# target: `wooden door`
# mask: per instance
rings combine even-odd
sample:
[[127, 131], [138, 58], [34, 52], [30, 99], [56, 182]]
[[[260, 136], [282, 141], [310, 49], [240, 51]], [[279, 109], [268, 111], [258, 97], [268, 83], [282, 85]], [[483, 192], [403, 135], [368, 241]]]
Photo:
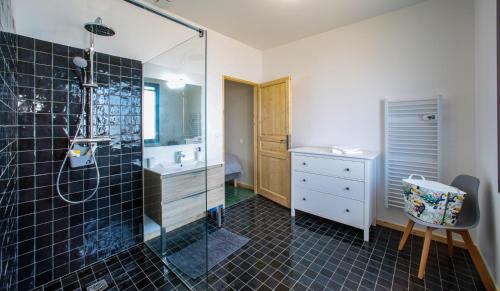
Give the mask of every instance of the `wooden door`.
[[290, 77], [283, 78], [259, 85], [259, 92], [257, 100], [257, 168], [257, 193], [286, 207], [290, 208], [290, 193], [291, 189], [290, 180], [290, 155], [288, 151], [289, 143], [289, 138], [291, 133], [290, 104]]

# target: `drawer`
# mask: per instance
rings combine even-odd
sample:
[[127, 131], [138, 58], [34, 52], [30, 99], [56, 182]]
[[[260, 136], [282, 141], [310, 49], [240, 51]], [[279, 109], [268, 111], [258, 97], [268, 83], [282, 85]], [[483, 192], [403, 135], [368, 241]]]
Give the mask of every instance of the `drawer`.
[[168, 232], [175, 229], [190, 223], [205, 216], [206, 214], [206, 195], [204, 193], [196, 195], [177, 200], [169, 203], [165, 203], [162, 208], [163, 218], [162, 216], [163, 223], [162, 227]]
[[186, 173], [176, 176], [169, 177], [162, 179], [162, 203], [168, 203], [179, 200], [197, 193], [206, 192], [206, 175], [204, 170], [196, 171], [197, 172]]
[[220, 205], [224, 206], [225, 198], [224, 187], [218, 187], [220, 188], [213, 189], [208, 191], [207, 198], [207, 210], [216, 207]]
[[328, 176], [296, 171], [294, 174], [294, 186], [316, 191], [324, 193], [332, 194], [360, 201], [364, 201], [364, 182], [339, 178]]
[[358, 201], [342, 197], [297, 187], [295, 194], [295, 208], [309, 213], [359, 228], [363, 228], [364, 220], [363, 202]]
[[162, 179], [162, 194], [163, 202], [167, 203], [199, 193], [217, 188], [223, 187], [224, 183], [224, 169], [221, 165], [208, 168], [208, 173], [203, 170], [183, 174]]
[[210, 167], [208, 168], [207, 181], [207, 189], [210, 190], [216, 188], [223, 187], [224, 185], [224, 178], [225, 180], [224, 173], [224, 167], [221, 165], [216, 165], [218, 166]]
[[297, 171], [302, 171], [321, 174], [326, 175], [353, 179], [364, 180], [364, 162], [360, 161], [344, 160], [341, 159], [325, 158], [303, 155], [295, 155], [293, 161], [294, 169]]

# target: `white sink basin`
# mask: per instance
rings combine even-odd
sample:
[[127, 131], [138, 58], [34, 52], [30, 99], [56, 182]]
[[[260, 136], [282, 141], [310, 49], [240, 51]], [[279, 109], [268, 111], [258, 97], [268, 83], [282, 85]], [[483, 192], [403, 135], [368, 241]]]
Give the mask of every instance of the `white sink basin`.
[[163, 176], [163, 175], [167, 175], [185, 172], [185, 171], [189, 171], [202, 168], [207, 164], [203, 161], [196, 161], [192, 160], [194, 161], [185, 161], [179, 164], [158, 164], [149, 169]]

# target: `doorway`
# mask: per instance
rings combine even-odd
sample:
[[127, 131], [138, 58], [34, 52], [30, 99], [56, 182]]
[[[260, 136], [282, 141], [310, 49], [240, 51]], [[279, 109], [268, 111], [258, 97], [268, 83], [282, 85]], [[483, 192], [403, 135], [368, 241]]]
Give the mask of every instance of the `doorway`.
[[225, 172], [225, 206], [229, 207], [251, 198], [255, 196], [255, 171], [256, 167], [255, 158], [255, 118], [254, 101], [258, 89], [258, 85], [249, 81], [242, 80], [225, 76], [223, 81], [224, 95], [224, 150]]
[[226, 208], [259, 194], [286, 207], [290, 207], [290, 191], [291, 187], [290, 156], [288, 150], [291, 144], [291, 136], [290, 77], [283, 78], [260, 84], [223, 75], [223, 117], [224, 131], [223, 135], [225, 168], [225, 192]]

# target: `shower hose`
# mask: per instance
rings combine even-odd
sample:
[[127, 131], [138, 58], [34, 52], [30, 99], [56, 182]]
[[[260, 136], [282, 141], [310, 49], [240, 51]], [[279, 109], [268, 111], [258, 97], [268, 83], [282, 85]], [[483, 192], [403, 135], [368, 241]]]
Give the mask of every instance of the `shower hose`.
[[[100, 174], [98, 166], [95, 155], [95, 148], [90, 145], [91, 154], [92, 154], [96, 170], [97, 178], [97, 183], [91, 195], [84, 199], [75, 201], [65, 198], [62, 194], [60, 190], [60, 178], [63, 170], [66, 163], [71, 150], [76, 142], [76, 138], [78, 135], [81, 129], [83, 121], [83, 117], [85, 109], [85, 102], [82, 102], [82, 111], [79, 117], [78, 125], [74, 136], [72, 140], [62, 163], [57, 177], [56, 186], [58, 194], [61, 199], [70, 204], [76, 204], [83, 203], [87, 201], [93, 197], [96, 193], [98, 189], [100, 181]], [[84, 96], [83, 100], [86, 98]], [[84, 93], [85, 95], [85, 88]], [[92, 88], [89, 89], [92, 90]], [[89, 101], [92, 102], [92, 100]], [[92, 126], [92, 124], [89, 125]]]

